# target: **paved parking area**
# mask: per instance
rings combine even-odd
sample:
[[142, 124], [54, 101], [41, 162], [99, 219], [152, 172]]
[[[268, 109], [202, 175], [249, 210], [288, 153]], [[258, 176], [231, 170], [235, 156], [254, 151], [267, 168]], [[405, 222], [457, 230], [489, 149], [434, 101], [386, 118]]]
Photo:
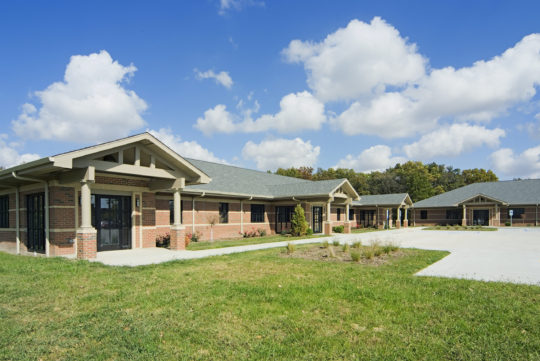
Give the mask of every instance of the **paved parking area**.
[[[384, 242], [389, 241], [397, 243], [400, 247], [450, 251], [451, 254], [417, 273], [418, 276], [434, 276], [473, 279], [487, 281], [499, 281], [528, 284], [540, 285], [540, 228], [501, 228], [495, 232], [426, 231], [416, 228], [405, 229], [329, 237], [329, 240], [339, 239], [341, 243], [360, 240], [364, 245], [374, 241]], [[121, 266], [134, 266], [165, 262], [180, 259], [193, 259], [271, 248], [284, 247], [288, 242], [280, 242], [195, 251], [172, 251], [157, 248], [122, 251], [100, 252], [96, 260], [105, 264]], [[295, 244], [318, 243], [326, 238], [291, 241]]]

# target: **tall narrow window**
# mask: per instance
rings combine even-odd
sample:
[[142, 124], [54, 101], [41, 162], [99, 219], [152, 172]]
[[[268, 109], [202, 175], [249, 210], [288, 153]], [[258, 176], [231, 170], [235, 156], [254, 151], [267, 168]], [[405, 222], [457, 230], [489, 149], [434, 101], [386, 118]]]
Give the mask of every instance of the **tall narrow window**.
[[337, 208], [337, 221], [340, 221], [341, 219], [341, 208]]
[[265, 207], [264, 205], [256, 204], [252, 204], [251, 207], [251, 222], [254, 223], [259, 223], [264, 222], [264, 217]]
[[9, 197], [10, 196], [6, 195], [0, 197], [0, 228], [9, 228]]
[[354, 209], [349, 209], [349, 220], [354, 220]]
[[219, 222], [222, 223], [228, 223], [228, 219], [229, 205], [228, 203], [219, 203]]
[[[174, 225], [174, 200], [169, 200], [170, 221], [171, 226], [173, 223]], [[182, 225], [183, 223], [183, 201], [181, 201], [180, 204], [180, 218]]]

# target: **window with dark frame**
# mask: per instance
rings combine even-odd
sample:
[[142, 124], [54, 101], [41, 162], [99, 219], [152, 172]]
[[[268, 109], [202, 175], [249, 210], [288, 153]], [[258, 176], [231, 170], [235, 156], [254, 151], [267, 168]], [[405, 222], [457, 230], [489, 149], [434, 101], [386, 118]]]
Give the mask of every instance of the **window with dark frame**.
[[6, 195], [0, 197], [0, 228], [9, 228], [9, 197], [10, 196]]
[[[174, 200], [169, 200], [170, 221], [171, 226], [173, 223], [174, 225]], [[180, 204], [180, 220], [183, 225], [183, 201], [181, 201]]]
[[463, 213], [462, 209], [452, 209], [450, 210], [446, 210], [446, 219], [451, 220], [458, 220], [462, 219], [462, 215]]
[[509, 211], [512, 210], [513, 210], [513, 214], [512, 218], [515, 219], [521, 219], [524, 213], [525, 213], [525, 209], [523, 208], [512, 208], [508, 210], [508, 218], [510, 218]]
[[251, 222], [254, 223], [260, 223], [264, 222], [264, 220], [265, 206], [260, 204], [252, 204], [251, 207]]
[[337, 208], [337, 221], [340, 221], [341, 219], [341, 208]]
[[219, 223], [228, 223], [228, 219], [229, 205], [228, 203], [219, 203]]
[[354, 220], [354, 209], [350, 209], [349, 212], [349, 218], [350, 222], [352, 220]]
[[420, 213], [420, 218], [422, 219], [426, 219], [428, 218], [427, 214], [427, 210], [421, 210]]

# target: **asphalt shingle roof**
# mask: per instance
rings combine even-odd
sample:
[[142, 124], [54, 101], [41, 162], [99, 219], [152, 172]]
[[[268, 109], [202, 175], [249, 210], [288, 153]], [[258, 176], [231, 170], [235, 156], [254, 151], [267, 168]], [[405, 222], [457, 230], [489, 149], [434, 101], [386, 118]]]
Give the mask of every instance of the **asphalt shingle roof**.
[[186, 191], [202, 191], [215, 193], [234, 194], [250, 196], [259, 196], [273, 198], [300, 196], [309, 196], [329, 194], [345, 180], [341, 179], [322, 181], [313, 181], [279, 175], [233, 166], [199, 160], [186, 158], [186, 160], [212, 178], [211, 182], [207, 184], [192, 185], [184, 187]]
[[351, 202], [354, 206], [365, 206], [388, 205], [398, 205], [402, 203], [407, 196], [407, 193], [395, 193], [393, 194], [371, 195], [361, 195], [360, 200]]
[[415, 203], [414, 207], [418, 208], [443, 207], [450, 207], [458, 205], [461, 202], [477, 195], [482, 194], [495, 199], [503, 201], [512, 205], [535, 205], [540, 203], [540, 179], [531, 179], [527, 180], [507, 181], [478, 183], [472, 184], [441, 194]]

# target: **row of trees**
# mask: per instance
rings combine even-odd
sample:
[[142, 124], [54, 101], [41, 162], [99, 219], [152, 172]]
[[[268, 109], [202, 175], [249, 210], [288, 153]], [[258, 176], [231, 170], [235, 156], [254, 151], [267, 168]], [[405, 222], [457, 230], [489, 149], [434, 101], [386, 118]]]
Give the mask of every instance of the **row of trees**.
[[493, 171], [480, 168], [462, 170], [441, 164], [432, 163], [426, 164], [419, 162], [409, 161], [403, 164], [398, 164], [381, 172], [362, 173], [356, 172], [352, 169], [334, 168], [325, 169], [319, 168], [314, 172], [314, 168], [308, 167], [291, 168], [285, 169], [281, 168], [277, 169], [276, 174], [312, 180], [322, 180], [347, 178], [360, 195], [400, 193], [408, 192], [414, 202], [473, 183], [495, 181], [499, 180]]

